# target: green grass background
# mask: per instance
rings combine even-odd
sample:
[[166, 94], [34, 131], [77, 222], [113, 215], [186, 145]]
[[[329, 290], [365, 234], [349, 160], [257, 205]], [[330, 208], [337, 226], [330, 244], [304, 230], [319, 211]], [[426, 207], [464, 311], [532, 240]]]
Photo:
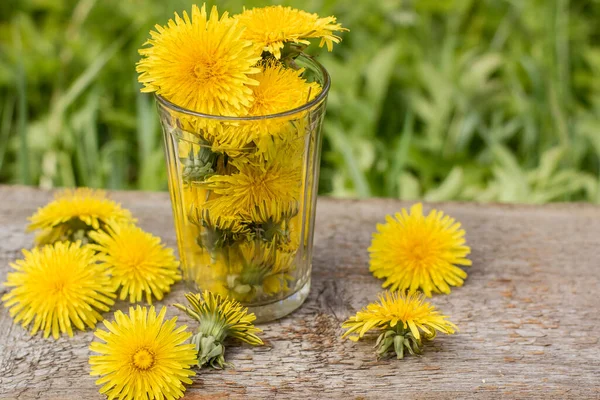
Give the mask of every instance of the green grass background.
[[[433, 201], [460, 200], [543, 203], [551, 201], [577, 201], [600, 202], [600, 1], [562, 0], [311, 0], [284, 2], [324, 16], [334, 14], [350, 31], [332, 53], [316, 52], [333, 77], [324, 134], [324, 146], [320, 190], [324, 194], [361, 197], [380, 196]], [[140, 94], [134, 66], [139, 57], [137, 52], [155, 23], [165, 24], [174, 11], [190, 10], [190, 2], [181, 0], [5, 0], [0, 2], [0, 181], [53, 187], [80, 185], [118, 189], [166, 190], [166, 176], [159, 123], [151, 96]], [[268, 5], [269, 1], [219, 1], [219, 9], [235, 13], [246, 7]]]

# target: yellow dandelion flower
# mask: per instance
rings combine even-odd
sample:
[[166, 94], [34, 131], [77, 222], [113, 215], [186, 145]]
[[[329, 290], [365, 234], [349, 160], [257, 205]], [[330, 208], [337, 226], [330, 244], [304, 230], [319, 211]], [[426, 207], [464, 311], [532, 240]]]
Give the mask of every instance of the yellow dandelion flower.
[[256, 116], [261, 116], [275, 114], [295, 109], [309, 102], [313, 99], [320, 93], [321, 89], [320, 85], [315, 82], [307, 82], [302, 76], [305, 69], [297, 69], [287, 68], [280, 63], [270, 62], [264, 64], [260, 73], [253, 77], [260, 83], [253, 87], [254, 100], [249, 111], [249, 115]]
[[120, 398], [125, 400], [144, 399], [177, 399], [182, 397], [185, 390], [184, 383], [192, 384], [190, 377], [195, 374], [190, 368], [196, 363], [196, 352], [193, 344], [185, 344], [191, 335], [185, 326], [176, 327], [177, 317], [164, 321], [167, 308], [163, 307], [157, 315], [154, 307], [146, 308], [137, 306], [134, 310], [131, 306], [127, 315], [120, 311], [114, 313], [114, 322], [103, 321], [107, 330], [97, 329], [94, 335], [103, 342], [95, 341], [91, 343], [90, 350], [99, 354], [90, 356], [91, 376], [101, 376], [95, 383], [103, 386], [99, 391], [110, 399]]
[[128, 210], [121, 208], [120, 204], [108, 199], [104, 191], [85, 188], [80, 188], [73, 190], [69, 189], [56, 193], [54, 201], [39, 209], [30, 219], [29, 231], [43, 230], [36, 239], [37, 245], [49, 244], [59, 241], [86, 240], [89, 231], [103, 229], [111, 221], [123, 223], [136, 221]]
[[[304, 69], [296, 70], [275, 62], [267, 62], [261, 64], [261, 72], [252, 77], [258, 81], [258, 85], [252, 87], [254, 99], [247, 115], [252, 116], [267, 116], [293, 110], [313, 100], [321, 91], [320, 85], [316, 82], [307, 82], [302, 76]], [[262, 152], [276, 139], [294, 140], [302, 137], [304, 132], [299, 132], [296, 120], [305, 118], [305, 114], [300, 113], [287, 117], [281, 117], [221, 124], [217, 128], [205, 130], [204, 135], [212, 142], [212, 151], [225, 151], [239, 157], [249, 153], [246, 149], [252, 150], [255, 144]]]
[[124, 301], [128, 296], [130, 302], [140, 302], [145, 294], [147, 303], [152, 303], [152, 296], [159, 300], [163, 299], [165, 293], [169, 293], [171, 285], [181, 279], [179, 272], [179, 263], [174, 256], [172, 249], [164, 247], [159, 238], [131, 224], [126, 225], [112, 224], [107, 227], [107, 231], [92, 232], [90, 236], [96, 243], [89, 246], [98, 252], [98, 260], [108, 268], [112, 276], [112, 281], [116, 288], [120, 288], [120, 299]]
[[233, 158], [245, 157], [252, 154], [256, 151], [253, 142], [256, 136], [256, 130], [254, 127], [254, 121], [241, 121], [229, 122], [225, 121], [202, 131], [203, 137], [210, 142], [212, 152], [217, 153], [226, 153], [228, 157]]
[[10, 265], [16, 272], [9, 272], [5, 286], [13, 288], [1, 298], [16, 323], [21, 323], [25, 329], [33, 322], [31, 335], [35, 335], [38, 331], [43, 331], [44, 338], [48, 338], [50, 334], [57, 340], [62, 332], [73, 337], [73, 326], [84, 331], [86, 326], [93, 329], [97, 321], [102, 320], [101, 312], [107, 312], [113, 304], [115, 296], [106, 267], [97, 264], [93, 250], [78, 242], [72, 243], [60, 242], [29, 251], [23, 250], [24, 258]]
[[234, 160], [230, 162], [240, 171], [230, 175], [214, 175], [207, 179], [205, 186], [219, 196], [205, 204], [214, 217], [240, 216], [244, 219], [252, 221], [259, 219], [270, 218], [277, 220], [283, 217], [280, 210], [297, 210], [302, 179], [301, 174], [301, 165], [291, 162], [282, 157], [278, 157], [263, 165], [256, 165], [246, 162]]
[[254, 158], [258, 161], [267, 162], [276, 159], [287, 158], [291, 163], [295, 163], [296, 168], [300, 168], [305, 155], [306, 142], [311, 132], [307, 131], [306, 127], [307, 118], [302, 117], [289, 122], [290, 129], [286, 129], [275, 131], [277, 135], [261, 135], [263, 140], [257, 144], [257, 151]]
[[405, 209], [394, 217], [387, 215], [385, 224], [377, 224], [378, 232], [373, 234], [372, 244], [369, 248], [370, 256], [370, 269], [375, 277], [385, 279], [383, 287], [392, 290], [422, 290], [428, 298], [433, 292], [450, 293], [450, 286], [461, 286], [468, 274], [455, 265], [471, 266], [471, 261], [466, 258], [471, 249], [465, 245], [465, 231], [460, 229], [461, 225], [452, 218], [434, 209], [425, 217], [422, 212], [422, 204], [418, 203], [411, 207], [409, 215]]
[[249, 224], [245, 223], [239, 215], [226, 215], [223, 210], [217, 207], [219, 203], [211, 201], [205, 205], [195, 206], [188, 216], [189, 222], [196, 228], [194, 242], [199, 245], [199, 249], [206, 250], [213, 253], [231, 243], [239, 240], [243, 240], [252, 235]]
[[227, 280], [227, 287], [231, 296], [241, 301], [250, 299], [259, 299], [272, 296], [288, 289], [288, 282], [293, 278], [290, 274], [294, 266], [294, 253], [278, 250], [275, 245], [257, 240], [252, 242], [242, 243], [239, 248], [241, 256], [239, 262], [231, 263]]
[[420, 354], [422, 349], [422, 339], [431, 340], [435, 337], [437, 331], [447, 334], [453, 334], [457, 329], [455, 325], [447, 320], [447, 316], [442, 315], [430, 304], [426, 302], [422, 294], [414, 292], [409, 293], [401, 292], [390, 293], [380, 294], [378, 302], [370, 304], [343, 323], [341, 328], [348, 329], [341, 338], [348, 337], [354, 341], [360, 340], [369, 331], [374, 330], [380, 334], [376, 343], [378, 357], [384, 356], [388, 351], [393, 350], [399, 359], [403, 358], [405, 348], [411, 354]]
[[279, 5], [246, 10], [235, 18], [246, 28], [242, 37], [253, 42], [256, 53], [269, 52], [277, 59], [281, 59], [281, 51], [287, 42], [305, 45], [311, 44], [307, 39], [320, 38], [320, 48], [325, 44], [330, 52], [333, 47], [333, 43], [339, 43], [342, 39], [333, 33], [347, 30], [336, 22], [336, 18], [332, 16], [321, 18], [317, 15], [289, 7]]
[[263, 344], [262, 340], [255, 334], [263, 332], [252, 323], [256, 318], [253, 313], [248, 314], [248, 309], [243, 307], [238, 302], [204, 290], [202, 294], [185, 294], [190, 307], [175, 303], [175, 307], [185, 312], [199, 323], [197, 332], [192, 338], [192, 342], [196, 345], [199, 366], [209, 365], [214, 368], [222, 368], [226, 365], [224, 359], [225, 348], [223, 344], [226, 337], [231, 337], [255, 346]]
[[[254, 101], [248, 115], [257, 116], [270, 115], [292, 110], [312, 101], [321, 91], [320, 85], [315, 82], [308, 82], [302, 78], [303, 69], [295, 70], [276, 63], [267, 63], [256, 77], [260, 85], [253, 87]], [[243, 136], [252, 137], [260, 153], [272, 146], [274, 140], [283, 139], [302, 143], [302, 139], [305, 132], [298, 129], [300, 124], [296, 121], [304, 119], [306, 114], [301, 113], [293, 116], [275, 118], [256, 121], [248, 126], [252, 132], [245, 132]]]
[[176, 12], [174, 20], [170, 20], [165, 28], [157, 25], [146, 44], [151, 46], [138, 51], [144, 57], [138, 62], [139, 81], [144, 85], [143, 92], [155, 92], [178, 106], [195, 111], [214, 115], [231, 116], [244, 114], [251, 105], [252, 93], [250, 87], [258, 83], [248, 76], [260, 71], [255, 65], [259, 59], [253, 50], [252, 43], [242, 38], [243, 27], [225, 12], [219, 18], [217, 8], [213, 7], [208, 16], [204, 4], [201, 9], [192, 5], [191, 19], [184, 10], [182, 19]]
[[219, 205], [218, 201], [207, 200], [202, 204], [194, 204], [188, 217], [191, 223], [205, 229], [209, 235], [216, 232], [208, 232], [209, 230], [220, 229], [218, 230], [229, 232], [238, 236], [242, 236], [248, 233], [248, 227], [244, 223], [243, 219], [238, 215], [228, 215]]

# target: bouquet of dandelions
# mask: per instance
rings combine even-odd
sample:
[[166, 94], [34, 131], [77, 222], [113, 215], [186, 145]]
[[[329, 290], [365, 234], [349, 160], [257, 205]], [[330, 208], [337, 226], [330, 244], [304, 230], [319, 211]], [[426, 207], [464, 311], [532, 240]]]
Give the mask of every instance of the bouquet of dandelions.
[[308, 280], [315, 193], [320, 149], [318, 137], [329, 79], [321, 66], [302, 52], [314, 37], [330, 50], [340, 39], [334, 32], [344, 30], [334, 17], [321, 18], [315, 14], [280, 6], [250, 9], [230, 17], [226, 12], [219, 16], [215, 6], [208, 14], [204, 6], [193, 6], [191, 14], [177, 15], [164, 27], [158, 25], [140, 53], [143, 57], [137, 67], [144, 92], [156, 93], [164, 132], [175, 221], [184, 279], [198, 287], [231, 297], [248, 305], [270, 303], [289, 296]]

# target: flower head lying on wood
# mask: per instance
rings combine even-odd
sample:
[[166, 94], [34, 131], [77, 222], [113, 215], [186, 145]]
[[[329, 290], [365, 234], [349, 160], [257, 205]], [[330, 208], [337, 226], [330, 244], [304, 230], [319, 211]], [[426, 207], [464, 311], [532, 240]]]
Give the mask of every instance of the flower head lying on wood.
[[471, 261], [465, 257], [471, 252], [464, 239], [465, 231], [461, 228], [461, 224], [442, 212], [434, 209], [425, 217], [422, 212], [422, 203], [412, 205], [409, 213], [404, 209], [393, 217], [388, 215], [385, 224], [378, 224], [370, 248], [370, 269], [375, 277], [385, 279], [383, 287], [393, 291], [400, 290], [422, 290], [427, 297], [431, 297], [432, 292], [450, 293], [450, 286], [461, 286], [468, 274], [455, 265], [471, 266]]
[[128, 296], [131, 303], [140, 301], [145, 297], [147, 302], [152, 304], [152, 296], [159, 300], [163, 299], [165, 293], [169, 292], [172, 284], [180, 280], [179, 264], [174, 255], [172, 249], [164, 247], [159, 238], [131, 224], [109, 224], [104, 231], [92, 232], [89, 237], [96, 242], [89, 246], [98, 252], [98, 260], [108, 268], [112, 276], [112, 281], [116, 288], [120, 288], [120, 299], [125, 300]]
[[70, 243], [59, 242], [29, 251], [23, 250], [24, 258], [11, 265], [15, 272], [10, 272], [4, 285], [12, 289], [1, 298], [16, 323], [20, 323], [26, 328], [33, 322], [32, 336], [41, 330], [45, 338], [52, 336], [57, 340], [61, 332], [73, 337], [73, 326], [84, 331], [86, 326], [93, 329], [97, 321], [102, 320], [101, 312], [107, 312], [114, 303], [114, 290], [106, 267], [98, 263], [93, 250], [86, 246], [82, 247], [80, 242]]
[[79, 188], [74, 190], [68, 189], [57, 193], [54, 200], [45, 206], [38, 209], [36, 213], [29, 218], [31, 223], [28, 228], [29, 231], [42, 230], [35, 240], [39, 246], [65, 240], [71, 241], [78, 240], [87, 241], [89, 232], [96, 230], [102, 230], [111, 221], [122, 223], [131, 223], [136, 222], [129, 211], [123, 208], [117, 203], [108, 199], [103, 191], [86, 188]]
[[191, 338], [197, 349], [197, 361], [199, 366], [209, 365], [214, 368], [222, 368], [226, 365], [224, 359], [225, 348], [224, 341], [226, 337], [235, 338], [254, 346], [263, 344], [262, 340], [255, 334], [263, 332], [252, 324], [256, 318], [253, 313], [247, 314], [247, 308], [242, 307], [240, 303], [205, 290], [202, 295], [189, 293], [185, 295], [190, 305], [189, 308], [180, 304], [174, 305], [199, 322], [197, 333]]
[[99, 391], [110, 399], [176, 399], [182, 397], [185, 390], [184, 383], [192, 384], [190, 377], [196, 374], [190, 369], [196, 363], [196, 352], [193, 344], [185, 343], [191, 335], [185, 326], [176, 327], [177, 316], [164, 322], [166, 311], [164, 306], [157, 315], [154, 307], [145, 308], [139, 307], [130, 307], [128, 315], [120, 311], [115, 312], [113, 322], [103, 321], [107, 330], [97, 329], [94, 335], [103, 342], [93, 341], [89, 350], [99, 354], [90, 356], [91, 376], [101, 376], [95, 383], [103, 386]]
[[436, 335], [436, 331], [452, 335], [456, 330], [456, 326], [448, 320], [446, 316], [440, 315], [432, 305], [424, 301], [424, 295], [417, 293], [393, 293], [387, 292], [379, 296], [379, 301], [368, 305], [342, 324], [342, 328], [347, 329], [342, 338], [348, 337], [355, 342], [361, 339], [368, 332], [372, 330], [380, 333], [375, 344], [377, 357], [383, 357], [389, 352], [395, 353], [398, 359], [404, 358], [405, 350], [412, 354], [421, 354], [423, 339], [432, 340]]

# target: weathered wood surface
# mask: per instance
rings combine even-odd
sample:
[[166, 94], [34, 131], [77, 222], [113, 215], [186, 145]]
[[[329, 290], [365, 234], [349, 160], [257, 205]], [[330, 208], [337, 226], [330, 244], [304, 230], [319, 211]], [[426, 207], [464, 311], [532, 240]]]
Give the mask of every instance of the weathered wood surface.
[[[473, 266], [464, 287], [455, 289], [450, 296], [437, 295], [431, 300], [459, 326], [460, 332], [453, 336], [440, 336], [427, 347], [424, 356], [375, 361], [371, 342], [354, 343], [340, 340], [340, 323], [348, 316], [375, 298], [381, 283], [369, 274], [367, 248], [376, 223], [405, 204], [392, 200], [349, 201], [321, 198], [319, 202], [314, 255], [313, 286], [307, 303], [291, 316], [263, 326], [265, 346], [258, 348], [242, 346], [228, 348], [227, 357], [237, 368], [220, 371], [202, 370], [186, 393], [188, 399], [221, 398], [413, 398], [600, 398], [600, 208], [581, 204], [552, 205], [543, 207], [500, 205], [446, 204], [438, 206], [462, 222], [472, 249]], [[14, 326], [4, 307], [0, 311], [0, 399], [100, 399], [87, 363], [92, 332], [78, 332], [73, 339], [45, 340], [38, 336], [32, 337], [19, 326]], [[20, 248], [32, 245], [32, 236], [24, 233], [27, 217], [51, 198], [51, 193], [28, 188], [0, 186], [0, 279], [5, 279], [9, 263], [20, 256]], [[118, 192], [111, 196], [130, 209], [144, 228], [160, 236], [171, 246], [176, 246], [167, 193]], [[182, 300], [183, 286], [179, 283], [163, 303], [170, 304]], [[174, 308], [170, 308], [170, 315], [181, 315], [180, 322], [191, 322]], [[118, 303], [119, 309], [126, 309], [127, 303]]]

